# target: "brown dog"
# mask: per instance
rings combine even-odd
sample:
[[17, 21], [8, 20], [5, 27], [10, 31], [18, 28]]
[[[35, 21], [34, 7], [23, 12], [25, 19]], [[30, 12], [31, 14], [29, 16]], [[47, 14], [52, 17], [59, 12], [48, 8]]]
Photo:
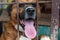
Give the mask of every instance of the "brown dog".
[[[17, 14], [17, 5], [15, 4], [11, 4], [13, 5], [9, 5], [8, 9], [9, 7], [8, 12], [10, 17], [10, 21], [5, 24], [4, 27], [4, 31], [1, 36], [1, 40], [18, 40], [18, 32], [15, 28], [15, 26], [17, 23], [17, 15], [16, 17]], [[18, 12], [21, 13], [23, 12], [25, 7], [30, 6], [31, 6], [30, 3], [29, 5], [25, 5], [24, 8], [22, 8], [18, 9], [19, 11]], [[20, 36], [23, 35], [23, 32], [19, 31], [19, 34]], [[35, 39], [37, 38], [33, 39], [33, 40], [37, 40]], [[21, 14], [20, 13], [20, 15], [21, 15]]]

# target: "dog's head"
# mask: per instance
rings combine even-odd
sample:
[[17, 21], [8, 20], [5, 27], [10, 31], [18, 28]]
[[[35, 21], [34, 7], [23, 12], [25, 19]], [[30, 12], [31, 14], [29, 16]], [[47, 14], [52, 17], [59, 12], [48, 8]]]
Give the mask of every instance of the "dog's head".
[[[18, 9], [17, 8], [17, 4], [12, 4], [8, 6], [7, 11], [11, 19], [15, 21], [17, 18], [17, 14], [18, 14], [20, 21], [21, 19], [24, 20], [29, 20], [27, 19], [31, 20], [29, 19], [35, 20], [36, 18], [36, 7], [35, 6], [37, 5], [33, 4], [31, 5], [30, 3], [29, 5], [23, 4], [19, 4], [18, 7], [19, 5], [19, 9]], [[23, 6], [22, 8], [20, 7]], [[18, 11], [17, 13], [17, 9]]]
[[[17, 24], [17, 15], [18, 14], [19, 14], [18, 17], [19, 17], [19, 21], [22, 20], [35, 20], [36, 18], [36, 5], [34, 4], [19, 4], [18, 7], [19, 5], [19, 9], [18, 9], [17, 8], [17, 4], [12, 4], [8, 6], [7, 11], [11, 19], [12, 21], [13, 19], [13, 22]], [[18, 13], [17, 13], [17, 9], [18, 11]], [[21, 23], [20, 22], [20, 24], [21, 24]]]

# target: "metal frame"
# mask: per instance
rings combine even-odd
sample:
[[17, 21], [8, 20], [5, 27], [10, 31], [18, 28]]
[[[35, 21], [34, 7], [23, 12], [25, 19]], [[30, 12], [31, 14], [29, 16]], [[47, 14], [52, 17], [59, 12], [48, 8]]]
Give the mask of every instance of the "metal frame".
[[[37, 6], [36, 9], [38, 14], [38, 12], [38, 7], [39, 3], [38, 5], [38, 0], [36, 0], [36, 4]], [[36, 23], [37, 23], [36, 26], [36, 30], [38, 31], [38, 19], [37, 17]], [[37, 36], [37, 40], [38, 40], [38, 34]], [[37, 14], [37, 16], [39, 15]], [[37, 33], [38, 33], [38, 32], [37, 32]]]
[[[60, 3], [60, 1], [59, 0], [52, 0], [52, 15], [51, 15], [51, 40], [58, 40], [58, 26], [59, 26], [59, 3]], [[39, 3], [50, 3], [51, 1], [40, 1], [38, 2], [38, 0], [36, 1], [37, 7], [38, 8]], [[17, 3], [17, 8], [20, 8], [18, 6], [19, 3], [18, 3], [18, 1], [12, 3], [2, 3], [0, 2], [0, 5], [2, 5], [2, 4], [14, 4]], [[19, 17], [17, 16], [17, 19], [19, 19]], [[38, 26], [38, 22], [37, 22], [37, 25], [36, 26]], [[38, 40], [38, 36], [37, 36], [37, 40]], [[37, 10], [37, 13], [38, 13], [38, 10]], [[38, 21], [38, 18], [37, 18], [37, 21]], [[18, 30], [19, 30], [19, 27], [18, 27]], [[18, 35], [19, 35], [19, 32], [18, 32]], [[18, 10], [17, 10], [18, 13]], [[19, 26], [19, 23], [18, 23]], [[19, 36], [18, 37], [19, 38]], [[17, 14], [18, 15], [18, 14]], [[38, 16], [38, 15], [37, 16]]]
[[51, 40], [58, 40], [58, 34], [59, 22], [59, 0], [52, 0], [52, 8], [51, 21]]

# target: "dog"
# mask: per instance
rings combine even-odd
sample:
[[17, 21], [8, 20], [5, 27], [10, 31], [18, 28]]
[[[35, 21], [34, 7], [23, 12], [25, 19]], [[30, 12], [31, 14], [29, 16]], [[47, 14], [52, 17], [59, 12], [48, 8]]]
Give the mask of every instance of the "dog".
[[[36, 17], [39, 18], [40, 16], [40, 8], [39, 10], [40, 7], [38, 5], [38, 13], [36, 13], [37, 9], [36, 11], [36, 4], [19, 4], [20, 9], [19, 7], [18, 12], [17, 14], [17, 4], [12, 4], [8, 6], [7, 10], [8, 14], [10, 17], [10, 22], [9, 20], [6, 24], [5, 22], [4, 29], [4, 31], [1, 36], [0, 40], [18, 40], [19, 39], [18, 36], [24, 38], [29, 39], [30, 40], [30, 39], [26, 37], [26, 35], [24, 35], [24, 29], [25, 31], [24, 27], [25, 27], [24, 21], [30, 21], [31, 20], [36, 21]], [[36, 38], [36, 37], [31, 40], [38, 40]], [[17, 26], [18, 26], [17, 24], [19, 23], [19, 29], [19, 31]], [[17, 21], [17, 16], [18, 16], [18, 20]], [[39, 14], [38, 15], [38, 16], [35, 15]], [[22, 35], [23, 35], [25, 36], [21, 36]], [[18, 13], [19, 15], [17, 15]], [[19, 32], [19, 36], [18, 34]], [[13, 0], [13, 2], [14, 2], [14, 1]], [[35, 25], [34, 24], [34, 26], [35, 26]]]
[[[24, 30], [26, 30], [24, 28], [26, 26], [24, 25], [24, 21], [29, 21], [29, 20], [32, 20], [35, 21], [36, 20], [36, 9], [35, 9], [35, 5], [34, 4], [32, 5], [31, 4], [27, 4], [27, 5], [21, 4], [18, 6], [22, 8], [18, 9], [18, 13], [19, 15], [18, 16], [19, 17], [19, 26], [20, 27], [18, 31], [18, 28], [17, 27], [18, 25], [16, 25], [18, 22], [17, 22], [17, 4], [12, 4], [8, 6], [7, 11], [10, 17], [10, 21], [5, 24], [4, 26], [4, 32], [2, 33], [1, 38], [0, 38], [1, 40], [19, 40], [18, 36], [21, 37], [21, 35], [23, 35], [24, 34]], [[36, 40], [36, 38], [32, 39], [32, 40]], [[25, 35], [23, 36], [26, 37], [28, 39]], [[23, 8], [22, 6], [24, 6]], [[20, 5], [22, 5], [20, 6]], [[19, 34], [19, 35], [18, 34]], [[30, 40], [30, 39], [29, 40]]]

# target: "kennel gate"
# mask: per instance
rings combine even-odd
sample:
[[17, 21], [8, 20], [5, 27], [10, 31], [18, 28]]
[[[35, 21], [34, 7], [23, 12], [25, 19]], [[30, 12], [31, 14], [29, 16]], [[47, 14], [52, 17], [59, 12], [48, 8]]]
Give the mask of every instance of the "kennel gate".
[[[60, 1], [58, 0], [52, 0], [52, 9], [51, 22], [51, 40], [58, 40], [58, 32], [59, 20], [59, 5]], [[18, 5], [19, 4], [17, 0], [16, 2], [11, 3], [3, 2], [4, 3], [0, 2], [0, 5], [5, 4], [12, 4], [17, 3], [17, 8], [19, 8]], [[38, 8], [39, 4], [40, 3], [46, 3], [46, 1], [43, 2], [43, 1], [38, 2], [40, 1], [36, 0], [37, 8]], [[38, 27], [38, 22], [37, 23], [36, 27], [37, 25]], [[38, 13], [38, 11], [37, 9], [37, 13]], [[1, 18], [0, 21], [2, 21]], [[5, 19], [4, 22], [6, 21]], [[48, 0], [47, 2], [49, 2]], [[38, 21], [38, 17], [37, 20]], [[27, 3], [28, 3], [28, 2], [27, 1]], [[18, 15], [18, 14], [17, 13], [17, 15]], [[39, 15], [37, 15], [37, 16], [38, 16]], [[38, 36], [37, 35], [37, 37], [38, 37]], [[38, 40], [38, 39], [37, 38], [37, 40]]]

